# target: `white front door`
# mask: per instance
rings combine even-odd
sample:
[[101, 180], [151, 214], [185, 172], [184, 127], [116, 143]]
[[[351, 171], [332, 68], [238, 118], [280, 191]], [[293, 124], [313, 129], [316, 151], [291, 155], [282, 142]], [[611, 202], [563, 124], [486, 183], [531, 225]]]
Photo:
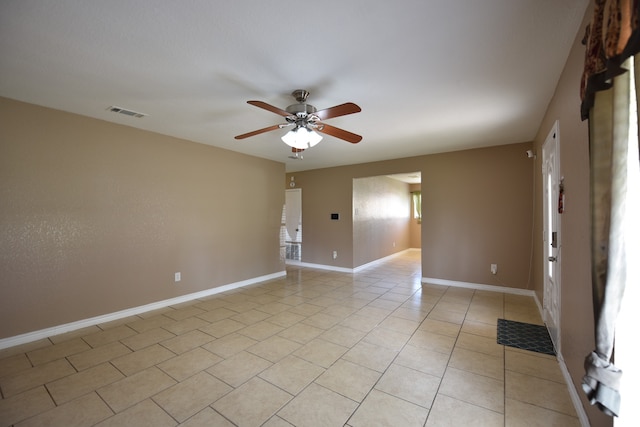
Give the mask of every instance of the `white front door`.
[[543, 190], [543, 247], [544, 279], [544, 320], [557, 352], [560, 351], [560, 309], [561, 285], [560, 280], [561, 258], [561, 249], [560, 216], [564, 207], [561, 188], [563, 184], [560, 174], [559, 143], [558, 123], [556, 120], [542, 148], [543, 153], [542, 164]]

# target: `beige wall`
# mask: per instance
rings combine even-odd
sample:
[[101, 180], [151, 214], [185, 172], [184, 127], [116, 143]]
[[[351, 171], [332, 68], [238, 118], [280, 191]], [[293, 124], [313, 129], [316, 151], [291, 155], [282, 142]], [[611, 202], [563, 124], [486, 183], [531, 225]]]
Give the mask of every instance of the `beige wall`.
[[[352, 198], [351, 183], [354, 178], [420, 171], [422, 175], [422, 277], [523, 288], [529, 285], [529, 263], [531, 252], [531, 240], [533, 164], [524, 154], [532, 146], [528, 142], [494, 147], [300, 172], [294, 173], [297, 186], [303, 189], [304, 262], [352, 268], [356, 265], [353, 259], [330, 260], [331, 251], [335, 248], [341, 253], [350, 253], [359, 243], [353, 241], [351, 209]], [[341, 212], [340, 224], [329, 220], [329, 212]], [[498, 276], [490, 275], [490, 263], [498, 263]]]
[[363, 265], [409, 248], [409, 232], [411, 201], [408, 184], [383, 176], [359, 178], [353, 179], [353, 258], [355, 267]]
[[[590, 261], [590, 220], [588, 123], [580, 120], [580, 105], [579, 90], [585, 50], [581, 42], [584, 30], [591, 16], [592, 10], [591, 5], [587, 11], [552, 99], [535, 140], [535, 149], [538, 154], [536, 165], [538, 188], [536, 199], [542, 201], [541, 184], [541, 163], [542, 145], [555, 121], [559, 120], [560, 172], [564, 176], [565, 192], [565, 212], [561, 216], [561, 322], [561, 352], [593, 426], [613, 425], [611, 419], [587, 403], [581, 390], [584, 358], [594, 349], [594, 325], [592, 305]], [[535, 290], [541, 302], [543, 301], [543, 281], [542, 248], [541, 239], [536, 239], [535, 254], [536, 261], [534, 272]], [[542, 236], [541, 214], [536, 219], [536, 236]]]
[[[282, 189], [283, 164], [80, 116], [0, 98], [0, 338], [63, 324], [283, 271], [284, 266], [279, 253], [279, 226], [284, 197]], [[182, 282], [174, 283], [174, 271], [182, 273]]]

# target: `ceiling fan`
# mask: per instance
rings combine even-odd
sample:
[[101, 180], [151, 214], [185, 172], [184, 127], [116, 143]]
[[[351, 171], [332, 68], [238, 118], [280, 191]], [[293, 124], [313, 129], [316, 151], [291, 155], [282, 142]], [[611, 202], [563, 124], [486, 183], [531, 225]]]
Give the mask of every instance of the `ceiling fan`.
[[362, 141], [362, 136], [350, 132], [324, 123], [323, 120], [360, 112], [361, 108], [356, 104], [349, 102], [325, 109], [319, 110], [306, 102], [309, 92], [302, 89], [292, 91], [292, 95], [299, 103], [290, 105], [284, 110], [261, 101], [247, 101], [247, 103], [285, 117], [286, 123], [278, 124], [236, 136], [235, 139], [243, 139], [274, 130], [286, 128], [293, 128], [281, 138], [286, 144], [292, 147], [292, 152], [296, 154], [317, 144], [323, 138], [315, 131], [347, 141], [354, 144]]

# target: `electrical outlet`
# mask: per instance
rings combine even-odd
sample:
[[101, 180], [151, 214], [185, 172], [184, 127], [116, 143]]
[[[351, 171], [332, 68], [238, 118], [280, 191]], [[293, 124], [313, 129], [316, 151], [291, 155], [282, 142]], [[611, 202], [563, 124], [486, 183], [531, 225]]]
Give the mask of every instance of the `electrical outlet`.
[[337, 259], [338, 254], [337, 251], [333, 251], [332, 256], [332, 257], [334, 260]]
[[174, 281], [176, 282], [180, 282], [181, 280], [181, 274], [180, 272], [176, 272], [174, 276]]
[[491, 273], [494, 275], [498, 274], [497, 273], [497, 264], [491, 264], [490, 269]]

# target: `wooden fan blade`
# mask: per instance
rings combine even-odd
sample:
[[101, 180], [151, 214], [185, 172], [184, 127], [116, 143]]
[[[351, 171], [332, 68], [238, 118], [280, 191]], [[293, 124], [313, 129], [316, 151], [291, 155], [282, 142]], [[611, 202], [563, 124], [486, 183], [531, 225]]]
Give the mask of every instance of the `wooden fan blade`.
[[304, 149], [299, 149], [294, 147], [293, 146], [291, 150], [293, 154], [294, 153], [300, 153], [306, 150]]
[[319, 128], [315, 129], [319, 132], [324, 133], [349, 142], [354, 144], [359, 142], [362, 140], [362, 136], [358, 135], [336, 127], [328, 125], [323, 123], [322, 125], [322, 129]]
[[261, 101], [249, 100], [251, 101], [247, 101], [247, 103], [266, 110], [280, 115], [286, 117], [292, 116], [292, 114], [288, 113], [288, 112], [277, 107], [271, 105], [267, 103]]
[[346, 115], [356, 113], [361, 111], [360, 107], [353, 103], [350, 102], [342, 104], [336, 106], [321, 110], [313, 114], [318, 116], [320, 120], [324, 120], [332, 118]]
[[268, 127], [257, 130], [243, 134], [236, 136], [235, 135], [235, 139], [242, 139], [257, 135], [263, 133], [278, 129], [280, 129], [280, 125], [273, 125]]

